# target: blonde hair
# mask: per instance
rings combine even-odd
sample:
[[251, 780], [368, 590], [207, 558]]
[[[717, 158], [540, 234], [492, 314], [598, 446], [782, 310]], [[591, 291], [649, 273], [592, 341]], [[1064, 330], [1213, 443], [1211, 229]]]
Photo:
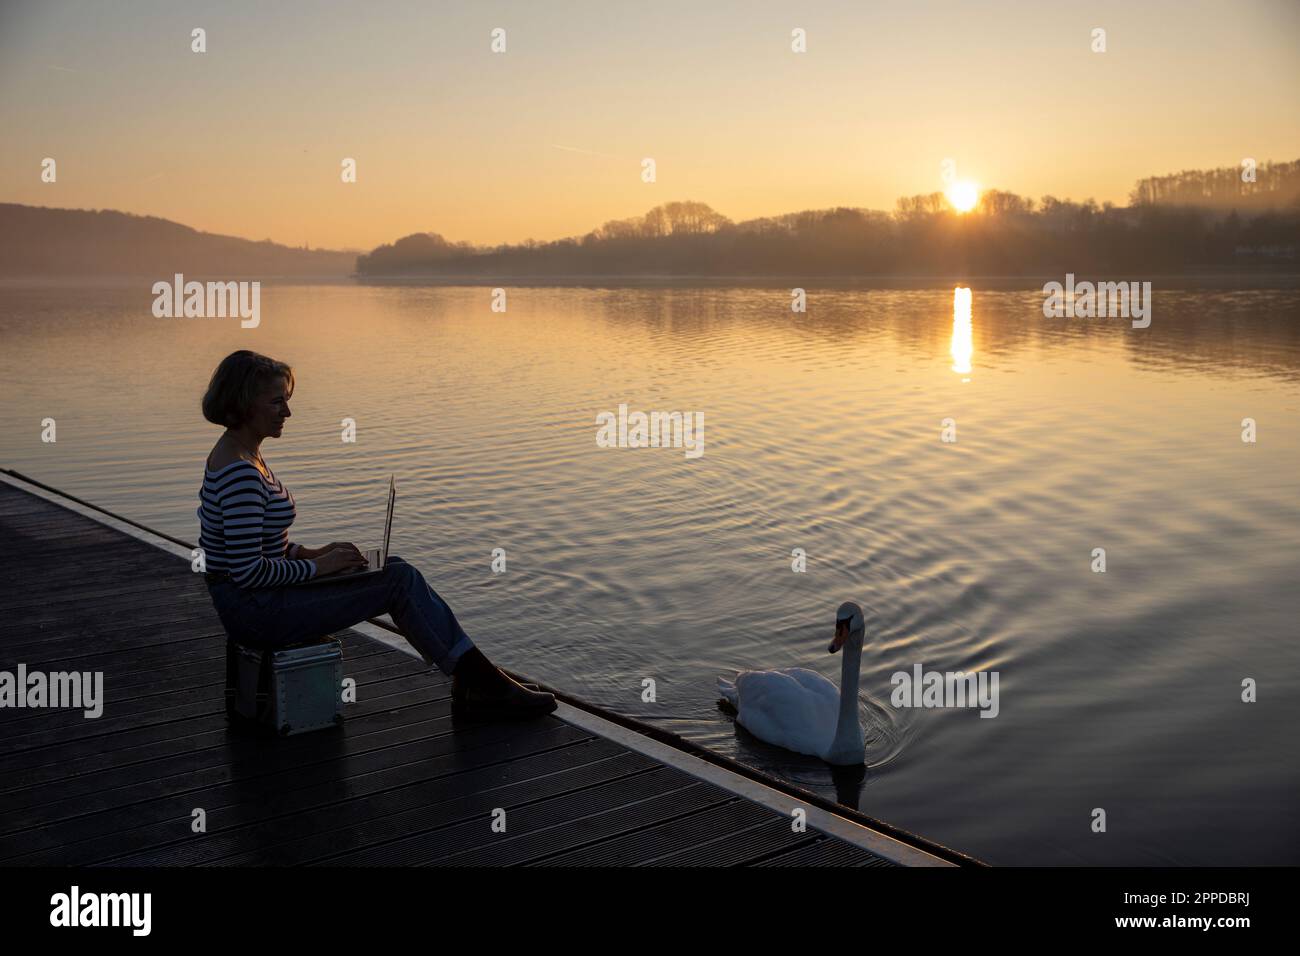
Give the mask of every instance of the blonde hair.
[[252, 406], [269, 384], [280, 378], [285, 380], [287, 394], [291, 395], [294, 388], [294, 373], [288, 364], [248, 350], [238, 350], [224, 358], [214, 372], [202, 401], [202, 412], [207, 421], [230, 428], [237, 428], [248, 420]]

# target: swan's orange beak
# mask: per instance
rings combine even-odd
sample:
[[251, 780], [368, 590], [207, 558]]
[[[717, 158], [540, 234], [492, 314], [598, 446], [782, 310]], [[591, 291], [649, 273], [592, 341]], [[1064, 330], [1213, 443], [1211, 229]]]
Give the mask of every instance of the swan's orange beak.
[[835, 629], [834, 637], [829, 647], [829, 653], [833, 654], [840, 650], [847, 639], [849, 632], [848, 621], [837, 621]]

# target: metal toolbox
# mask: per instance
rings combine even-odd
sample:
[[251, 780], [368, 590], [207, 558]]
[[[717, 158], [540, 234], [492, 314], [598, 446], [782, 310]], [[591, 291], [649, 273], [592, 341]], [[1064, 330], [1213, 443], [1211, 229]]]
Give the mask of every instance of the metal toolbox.
[[278, 650], [265, 650], [229, 642], [227, 658], [227, 711], [233, 724], [286, 736], [334, 726], [343, 722], [341, 693], [342, 677], [342, 648], [338, 639], [328, 636], [309, 644]]

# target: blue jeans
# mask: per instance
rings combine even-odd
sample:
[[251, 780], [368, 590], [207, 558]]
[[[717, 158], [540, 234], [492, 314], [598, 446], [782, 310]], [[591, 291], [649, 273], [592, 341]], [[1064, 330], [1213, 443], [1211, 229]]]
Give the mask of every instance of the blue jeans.
[[275, 588], [241, 588], [229, 580], [209, 583], [209, 592], [222, 624], [235, 641], [263, 648], [274, 648], [307, 641], [351, 626], [386, 612], [428, 665], [435, 665], [450, 676], [459, 658], [474, 646], [451, 610], [414, 566], [395, 556], [390, 556], [382, 572], [350, 580], [346, 578], [310, 586], [286, 586]]

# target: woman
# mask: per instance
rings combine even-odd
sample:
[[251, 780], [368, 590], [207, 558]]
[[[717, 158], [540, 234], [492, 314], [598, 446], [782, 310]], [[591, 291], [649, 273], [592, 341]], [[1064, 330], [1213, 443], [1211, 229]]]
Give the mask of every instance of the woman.
[[[427, 584], [418, 570], [398, 557], [390, 555], [382, 572], [349, 581], [345, 573], [366, 567], [365, 557], [352, 543], [334, 542], [317, 549], [289, 542], [288, 529], [295, 517], [294, 499], [262, 459], [259, 449], [264, 438], [281, 436], [295, 382], [290, 366], [245, 349], [229, 354], [216, 368], [201, 405], [205, 419], [226, 428], [207, 460], [198, 513], [210, 595], [227, 633], [242, 643], [271, 648], [310, 640], [387, 612], [425, 661], [452, 676], [453, 709], [473, 717], [530, 717], [554, 711], [554, 696], [515, 682], [488, 661], [462, 629], [451, 609]], [[338, 574], [339, 581], [308, 588], [294, 588], [298, 582]]]

